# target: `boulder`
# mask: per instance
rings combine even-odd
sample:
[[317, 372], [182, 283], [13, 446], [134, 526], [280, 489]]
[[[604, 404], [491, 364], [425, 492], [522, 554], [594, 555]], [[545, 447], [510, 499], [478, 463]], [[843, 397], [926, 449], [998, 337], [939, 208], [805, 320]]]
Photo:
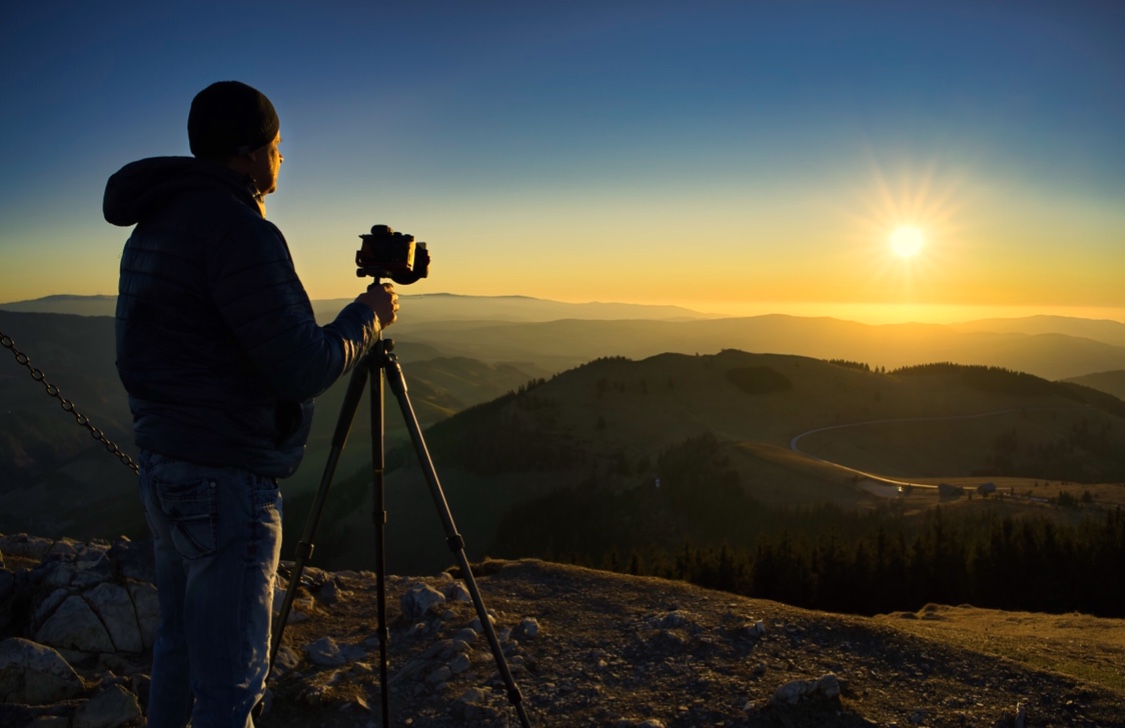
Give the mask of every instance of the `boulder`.
[[5, 599], [14, 592], [15, 584], [15, 578], [14, 573], [2, 566], [2, 558], [0, 558], [0, 601]]
[[0, 643], [0, 702], [36, 705], [49, 705], [81, 695], [85, 689], [82, 680], [66, 661], [56, 650], [22, 638], [9, 638]]
[[795, 705], [803, 699], [818, 696], [825, 699], [834, 700], [838, 698], [841, 692], [839, 680], [835, 674], [829, 673], [816, 680], [799, 680], [790, 682], [778, 687], [771, 699], [771, 704], [782, 704]]
[[456, 675], [466, 671], [471, 667], [472, 663], [468, 655], [461, 653], [453, 657], [449, 664], [449, 668], [452, 674]]
[[144, 649], [135, 609], [128, 591], [121, 585], [111, 582], [102, 582], [85, 594], [86, 599], [105, 627], [117, 651], [139, 653]]
[[42, 624], [56, 611], [59, 606], [71, 594], [66, 588], [59, 588], [54, 590], [41, 599], [37, 605], [35, 605], [32, 615], [34, 624]]
[[345, 664], [346, 660], [335, 641], [330, 637], [323, 637], [306, 645], [305, 650], [311, 662], [321, 666], [339, 666]]
[[12, 534], [0, 537], [0, 551], [7, 555], [40, 561], [50, 552], [54, 542], [49, 539], [30, 536], [26, 534]]
[[523, 619], [519, 624], [517, 632], [521, 638], [533, 638], [538, 635], [540, 628], [539, 622], [535, 618], [529, 617]]
[[53, 556], [65, 559], [74, 559], [79, 555], [80, 549], [84, 549], [85, 545], [72, 539], [64, 537], [54, 542], [48, 552], [47, 556]]
[[458, 581], [443, 587], [442, 591], [448, 600], [458, 602], [471, 602], [471, 595], [467, 587], [464, 583]]
[[37, 632], [35, 636], [35, 641], [54, 647], [92, 653], [115, 651], [114, 645], [104, 626], [86, 601], [80, 595], [72, 595], [66, 599]]
[[404, 618], [410, 621], [416, 620], [427, 614], [434, 605], [444, 602], [446, 598], [441, 592], [434, 588], [425, 584], [416, 584], [407, 589], [400, 602]]
[[72, 728], [120, 728], [124, 726], [140, 724], [142, 713], [136, 697], [121, 685], [112, 684], [102, 688], [88, 701], [78, 707], [73, 716]]
[[139, 541], [134, 541], [122, 536], [110, 548], [108, 554], [118, 575], [129, 579], [155, 583], [155, 570], [153, 558], [153, 544], [150, 537]]
[[128, 588], [134, 607], [143, 648], [148, 651], [153, 646], [160, 621], [160, 609], [156, 587], [151, 583], [143, 581], [128, 581]]

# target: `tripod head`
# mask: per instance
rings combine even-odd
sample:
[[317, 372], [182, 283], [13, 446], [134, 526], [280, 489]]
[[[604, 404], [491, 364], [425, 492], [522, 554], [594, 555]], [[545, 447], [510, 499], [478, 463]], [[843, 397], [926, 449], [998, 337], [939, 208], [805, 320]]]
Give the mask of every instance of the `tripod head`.
[[416, 243], [413, 235], [396, 232], [388, 226], [377, 224], [372, 227], [369, 234], [360, 235], [362, 246], [356, 253], [357, 277], [369, 276], [377, 279], [389, 278], [397, 284], [408, 285], [428, 276], [430, 257], [426, 244], [422, 242]]

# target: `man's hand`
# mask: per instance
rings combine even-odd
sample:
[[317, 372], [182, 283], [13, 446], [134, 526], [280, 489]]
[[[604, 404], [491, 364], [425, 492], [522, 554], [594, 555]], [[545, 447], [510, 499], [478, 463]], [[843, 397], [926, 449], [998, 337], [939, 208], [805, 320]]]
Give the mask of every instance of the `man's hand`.
[[398, 304], [398, 295], [394, 290], [392, 283], [373, 283], [368, 288], [366, 292], [357, 297], [356, 301], [365, 304], [375, 313], [381, 328], [385, 328], [395, 322], [397, 318]]

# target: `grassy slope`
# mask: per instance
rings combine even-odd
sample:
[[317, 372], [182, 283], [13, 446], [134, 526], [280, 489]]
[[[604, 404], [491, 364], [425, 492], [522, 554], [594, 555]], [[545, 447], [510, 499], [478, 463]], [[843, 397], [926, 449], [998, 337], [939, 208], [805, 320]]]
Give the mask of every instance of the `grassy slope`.
[[[1074, 411], [1082, 405], [1060, 394], [1034, 395], [992, 394], [969, 388], [953, 373], [922, 377], [882, 375], [802, 357], [725, 352], [711, 356], [665, 354], [640, 361], [603, 359], [559, 375], [524, 395], [459, 414], [427, 432], [427, 439], [444, 486], [459, 500], [453, 514], [474, 525], [469, 555], [481, 556], [491, 524], [497, 524], [508, 504], [562, 484], [578, 484], [595, 473], [604, 486], [637, 484], [654, 475], [637, 467], [642, 462], [654, 463], [661, 449], [710, 430], [726, 441], [726, 453], [750, 494], [767, 504], [788, 506], [818, 502], [866, 508], [885, 500], [856, 474], [788, 450], [791, 437], [804, 431], [830, 425], [907, 418], [957, 417], [1008, 410], [1013, 412], [980, 418], [886, 423], [829, 430], [800, 440], [801, 449], [876, 473], [900, 474], [924, 482], [954, 481], [975, 487], [984, 479], [968, 477], [981, 464], [997, 436], [1012, 429], [1047, 440], [1065, 437], [1079, 416], [1113, 424], [1116, 438], [1125, 435], [1125, 426], [1114, 416], [1092, 410]], [[585, 453], [573, 466], [506, 468], [502, 462], [483, 458], [492, 472], [467, 473], [458, 450], [469, 442], [473, 453], [519, 434], [534, 445], [561, 443]], [[789, 379], [792, 390], [749, 395], [729, 382], [727, 372], [749, 367], [768, 367]], [[904, 511], [921, 510], [938, 502], [933, 491], [920, 491], [903, 500]], [[991, 499], [987, 506], [980, 499], [957, 506], [1043, 510], [1039, 505]], [[1004, 479], [997, 484], [1023, 493], [1033, 489], [1032, 480]], [[1099, 502], [1121, 495], [1119, 486], [1092, 486]], [[1058, 483], [1034, 492], [1040, 496], [1057, 495]], [[614, 469], [620, 460], [628, 464], [626, 474]], [[428, 564], [439, 569], [449, 560]]]
[[[996, 436], [1015, 427], [1042, 439], [1064, 437], [1079, 417], [1114, 423], [1120, 418], [1082, 408], [1081, 404], [1062, 396], [993, 394], [966, 387], [955, 375], [911, 376], [880, 375], [800, 357], [750, 354], [731, 351], [712, 356], [662, 355], [637, 362], [619, 359], [598, 361], [565, 373], [534, 389], [532, 395], [556, 403], [551, 424], [538, 424], [542, 437], [570, 437], [603, 458], [621, 450], [632, 463], [644, 455], [654, 456], [660, 448], [708, 430], [731, 442], [753, 442], [787, 448], [794, 435], [819, 428], [860, 423], [876, 423], [813, 433], [800, 441], [801, 450], [876, 472], [921, 476], [969, 475], [972, 467], [980, 467]], [[793, 385], [789, 391], [747, 395], [725, 378], [730, 369], [765, 366], [784, 375]], [[490, 427], [487, 417], [469, 412], [450, 421], [450, 429]], [[491, 417], [514, 417], [519, 405], [511, 401]], [[948, 419], [996, 412], [1005, 414], [969, 419]], [[881, 422], [906, 418], [934, 418], [908, 422]]]
[[897, 629], [983, 653], [1000, 655], [1031, 667], [1069, 675], [1083, 682], [1092, 682], [1125, 695], [1125, 673], [1121, 669], [1121, 661], [1125, 651], [1125, 632], [1122, 628], [1122, 620], [1107, 619], [1072, 613], [1057, 615], [975, 608], [969, 605], [947, 606], [930, 604], [915, 613], [898, 612], [875, 618], [889, 623]]
[[1119, 398], [1125, 398], [1125, 370], [1112, 371], [1095, 373], [1068, 379], [1069, 381], [1103, 391]]

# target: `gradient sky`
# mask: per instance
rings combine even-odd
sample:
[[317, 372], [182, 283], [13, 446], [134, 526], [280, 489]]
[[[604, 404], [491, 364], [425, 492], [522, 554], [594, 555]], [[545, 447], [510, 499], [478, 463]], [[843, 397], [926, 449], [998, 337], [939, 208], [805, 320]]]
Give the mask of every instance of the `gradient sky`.
[[[129, 231], [105, 224], [99, 207], [106, 177], [135, 158], [188, 154], [186, 119], [192, 95], [215, 80], [239, 79], [267, 93], [280, 114], [285, 163], [267, 214], [284, 232], [312, 298], [347, 297], [361, 290], [352, 261], [360, 233], [381, 222], [430, 242], [432, 276], [403, 292], [530, 296], [560, 300], [668, 303], [733, 314], [779, 311], [865, 320], [966, 319], [997, 312], [1087, 315], [1125, 320], [1125, 2], [744, 2], [639, 0], [471, 2], [54, 2], [5, 3], [0, 17], [0, 302], [58, 294], [115, 294], [120, 249]], [[909, 260], [892, 254], [887, 237], [903, 223], [921, 229], [926, 245]]]

